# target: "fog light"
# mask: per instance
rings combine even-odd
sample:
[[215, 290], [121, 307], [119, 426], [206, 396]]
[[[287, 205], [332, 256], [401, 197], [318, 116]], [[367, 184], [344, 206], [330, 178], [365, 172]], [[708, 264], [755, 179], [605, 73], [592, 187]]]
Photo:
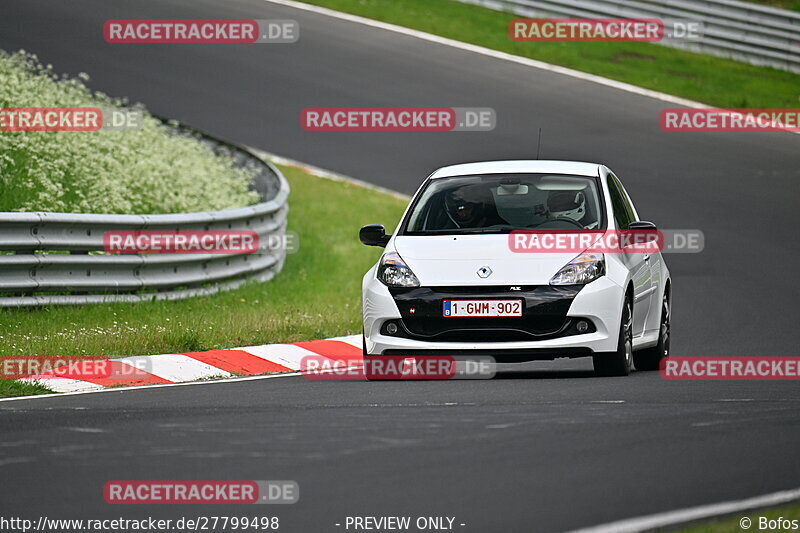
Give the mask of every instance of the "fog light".
[[386, 326], [386, 330], [389, 335], [394, 335], [398, 332], [398, 328], [397, 324], [393, 322], [389, 322]]
[[586, 321], [582, 320], [577, 323], [576, 328], [579, 333], [583, 333], [587, 332], [589, 328], [589, 324]]

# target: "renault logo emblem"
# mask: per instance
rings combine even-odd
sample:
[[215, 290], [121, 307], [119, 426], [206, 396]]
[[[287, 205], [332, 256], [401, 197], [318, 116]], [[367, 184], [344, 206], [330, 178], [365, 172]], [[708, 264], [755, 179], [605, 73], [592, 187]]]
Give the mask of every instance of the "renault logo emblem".
[[488, 278], [492, 273], [492, 269], [488, 266], [483, 266], [478, 269], [477, 273], [480, 278]]

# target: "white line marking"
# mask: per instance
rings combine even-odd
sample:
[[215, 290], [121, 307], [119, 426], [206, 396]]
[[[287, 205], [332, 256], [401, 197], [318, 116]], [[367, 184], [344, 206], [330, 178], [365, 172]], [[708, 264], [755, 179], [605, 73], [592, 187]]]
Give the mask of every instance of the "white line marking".
[[[316, 6], [290, 0], [265, 0], [263, 1], [306, 11], [376, 28], [435, 43], [539, 69], [564, 75], [631, 93], [690, 108], [700, 109], [714, 106], [640, 87], [626, 83], [548, 63], [519, 56], [459, 41], [454, 40], [392, 24]], [[800, 135], [800, 130], [786, 132]], [[740, 116], [737, 112], [728, 114]]]
[[720, 402], [749, 402], [754, 401], [754, 399], [748, 398], [737, 399], [733, 398], [726, 398], [722, 399], [718, 399], [713, 401]]
[[656, 529], [719, 516], [728, 515], [750, 510], [769, 507], [791, 502], [800, 499], [800, 488], [796, 488], [741, 500], [724, 502], [694, 507], [623, 520], [577, 530], [570, 533], [634, 533]]
[[706, 427], [718, 425], [725, 423], [725, 421], [721, 420], [717, 420], [713, 421], [709, 421], [697, 422], [690, 424], [691, 427]]
[[36, 459], [29, 457], [18, 457], [14, 458], [0, 459], [0, 466], [4, 466], [9, 464], [13, 464], [24, 463], [34, 462]]
[[24, 400], [31, 400], [45, 398], [59, 398], [70, 396], [89, 394], [121, 392], [173, 387], [200, 385], [206, 385], [276, 378], [300, 376], [301, 374], [297, 372], [288, 372], [277, 374], [268, 374], [256, 376], [248, 376], [205, 381], [201, 381], [161, 384], [110, 388], [104, 388], [96, 390], [90, 390], [60, 393], [25, 396], [6, 398], [0, 398], [0, 402], [8, 402]]
[[512, 62], [539, 69], [557, 73], [621, 90], [635, 94], [649, 97], [663, 101], [692, 108], [704, 108], [710, 106], [702, 103], [639, 87], [626, 83], [587, 73], [475, 45], [396, 25], [313, 5], [306, 4], [292, 0], [263, 0], [267, 2], [285, 6], [389, 31], [416, 38]]
[[263, 159], [269, 159], [274, 163], [279, 165], [297, 168], [318, 177], [334, 181], [347, 183], [358, 187], [367, 189], [382, 193], [403, 200], [408, 201], [411, 197], [402, 193], [386, 188], [382, 187], [351, 177], [325, 169], [282, 156], [268, 152], [258, 148], [248, 146], [247, 148]]

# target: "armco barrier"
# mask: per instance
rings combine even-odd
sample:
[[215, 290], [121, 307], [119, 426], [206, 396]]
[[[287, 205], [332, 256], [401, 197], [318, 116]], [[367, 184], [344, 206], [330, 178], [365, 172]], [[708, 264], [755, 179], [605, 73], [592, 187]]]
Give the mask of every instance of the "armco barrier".
[[180, 299], [235, 288], [249, 280], [267, 281], [282, 269], [286, 251], [281, 247], [251, 254], [165, 254], [117, 255], [104, 253], [103, 234], [110, 230], [247, 230], [256, 232], [262, 242], [285, 234], [287, 220], [289, 187], [279, 170], [245, 149], [175, 125], [167, 125], [196, 137], [215, 151], [233, 157], [237, 165], [254, 169], [257, 173], [252, 186], [261, 195], [262, 203], [237, 209], [181, 214], [141, 215], [71, 214], [42, 212], [0, 213], [0, 307], [8, 307], [174, 299]]
[[763, 65], [800, 74], [800, 12], [778, 9], [751, 3], [726, 0], [458, 0], [464, 2], [504, 11], [531, 18], [547, 16], [577, 18], [617, 17], [622, 18], [658, 18], [666, 21], [675, 20], [691, 20], [703, 23], [703, 36], [698, 40], [664, 39], [663, 45], [711, 54], [757, 65]]

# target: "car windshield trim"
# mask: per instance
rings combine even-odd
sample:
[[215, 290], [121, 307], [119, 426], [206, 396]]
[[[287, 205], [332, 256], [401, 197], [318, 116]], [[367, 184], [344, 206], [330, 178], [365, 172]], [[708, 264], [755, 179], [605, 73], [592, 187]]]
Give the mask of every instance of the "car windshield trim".
[[[607, 226], [605, 196], [599, 176], [549, 173], [504, 173], [453, 176], [433, 179], [428, 178], [414, 199], [400, 226], [397, 236], [430, 236], [504, 234], [522, 230], [549, 230], [557, 231], [566, 229], [591, 231], [604, 230]], [[457, 225], [462, 220], [453, 216], [454, 210], [445, 206], [444, 195], [458, 196], [454, 191], [466, 190], [471, 188], [483, 196], [484, 203], [478, 205], [489, 208], [491, 215], [472, 225], [467, 224]], [[558, 209], [568, 209], [577, 205], [563, 206], [565, 197], [569, 204], [572, 192], [581, 193], [579, 199], [586, 208], [586, 216], [571, 222], [562, 217], [552, 216], [553, 197], [561, 196], [555, 200]], [[576, 217], [575, 211], [558, 211]], [[585, 181], [586, 186], [576, 187], [581, 180]], [[536, 210], [542, 208], [542, 204], [547, 204], [542, 213]], [[439, 218], [432, 223], [431, 218]], [[507, 218], [513, 218], [513, 224]]]

